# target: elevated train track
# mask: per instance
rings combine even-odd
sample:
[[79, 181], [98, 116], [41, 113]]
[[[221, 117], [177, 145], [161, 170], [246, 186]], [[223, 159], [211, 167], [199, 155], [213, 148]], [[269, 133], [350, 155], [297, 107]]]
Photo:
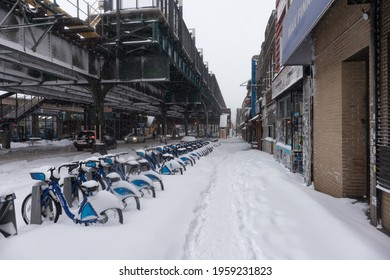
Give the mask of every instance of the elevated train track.
[[83, 19], [71, 16], [54, 1], [44, 0], [1, 0], [0, 5], [0, 91], [15, 92], [93, 106], [97, 108], [100, 123], [104, 121], [103, 108], [109, 106], [115, 110], [129, 112], [140, 112], [164, 118], [184, 118], [205, 113], [210, 118], [217, 118], [226, 108], [216, 77], [210, 73], [195, 45], [195, 39], [186, 26], [182, 16], [182, 8], [175, 0], [153, 0], [150, 6], [101, 12], [91, 6]]

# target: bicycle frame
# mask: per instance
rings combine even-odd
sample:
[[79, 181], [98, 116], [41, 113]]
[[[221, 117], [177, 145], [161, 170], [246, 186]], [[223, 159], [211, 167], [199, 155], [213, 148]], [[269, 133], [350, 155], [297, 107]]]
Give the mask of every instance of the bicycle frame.
[[[46, 197], [52, 192], [66, 214], [71, 219], [77, 224], [90, 224], [99, 222], [101, 217], [99, 213], [101, 213], [108, 209], [116, 208], [119, 209], [123, 209], [123, 206], [117, 198], [108, 192], [98, 192], [93, 196], [84, 195], [84, 197], [76, 214], [72, 212], [67, 202], [59, 184], [59, 179], [53, 175], [54, 167], [53, 167], [48, 170], [50, 173], [50, 177], [48, 180], [46, 174], [39, 171], [32, 172], [31, 177], [36, 180], [39, 180], [46, 183], [47, 187], [42, 191], [41, 198], [41, 203], [46, 201]], [[98, 184], [94, 181], [88, 181], [83, 184], [84, 188], [90, 190], [95, 188], [97, 190]]]
[[140, 197], [139, 192], [139, 190], [129, 182], [126, 180], [122, 180], [121, 176], [117, 172], [117, 176], [124, 182], [119, 186], [115, 186], [114, 188], [113, 182], [109, 179], [110, 175], [105, 172], [103, 164], [99, 164], [98, 168], [97, 168], [95, 173], [94, 171], [93, 178], [96, 179], [99, 175], [101, 179], [102, 178], [107, 185], [107, 190], [108, 190], [114, 194], [122, 198], [133, 197], [135, 196]]
[[122, 180], [129, 182], [135, 185], [137, 188], [142, 189], [147, 189], [154, 188], [153, 181], [148, 177], [144, 175], [140, 174], [136, 175], [126, 176], [121, 166], [121, 164], [118, 160], [119, 154], [115, 155], [108, 155], [103, 158], [110, 158], [111, 160], [110, 165], [112, 169], [112, 171], [118, 173], [120, 176]]

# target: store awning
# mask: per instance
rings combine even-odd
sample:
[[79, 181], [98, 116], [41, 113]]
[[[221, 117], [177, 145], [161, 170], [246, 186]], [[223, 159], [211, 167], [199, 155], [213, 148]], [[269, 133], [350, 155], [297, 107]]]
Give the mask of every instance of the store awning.
[[251, 108], [247, 108], [244, 110], [246, 110], [244, 114], [245, 118], [246, 123], [249, 119], [251, 115]]
[[261, 118], [261, 116], [263, 115], [259, 114], [255, 116], [249, 120], [248, 119], [248, 123], [254, 122], [255, 121], [260, 118]]

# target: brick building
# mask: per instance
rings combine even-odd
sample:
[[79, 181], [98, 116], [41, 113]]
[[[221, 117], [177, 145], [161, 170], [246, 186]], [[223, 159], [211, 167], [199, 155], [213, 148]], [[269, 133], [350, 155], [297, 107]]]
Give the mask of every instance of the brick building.
[[276, 72], [275, 69], [275, 26], [276, 12], [274, 9], [271, 13], [265, 32], [265, 38], [262, 44], [256, 71], [257, 97], [262, 108], [262, 130], [261, 149], [269, 154], [273, 154], [275, 142], [275, 124], [276, 106], [274, 101], [272, 98], [272, 82]]
[[298, 67], [295, 65], [306, 65], [310, 70], [312, 93], [305, 98], [305, 90], [303, 85], [303, 117], [309, 111], [308, 125], [303, 121], [304, 139], [310, 139], [313, 149], [303, 147], [303, 174], [305, 179], [309, 178], [305, 172], [311, 164], [311, 177], [317, 190], [336, 197], [367, 198], [370, 205], [371, 224], [380, 226], [387, 231], [390, 229], [390, 137], [388, 80], [389, 76], [390, 2], [382, 0], [361, 1], [355, 0], [322, 0], [315, 3], [301, 0], [296, 0], [287, 9], [282, 30], [281, 65], [285, 67]]
[[[293, 172], [302, 173], [303, 180], [308, 185], [313, 184], [316, 190], [337, 197], [346, 197], [364, 199], [369, 203], [371, 223], [390, 234], [390, 98], [389, 94], [390, 80], [390, 0], [320, 0], [316, 1], [296, 0], [276, 0], [274, 51], [274, 67], [276, 75], [272, 81], [272, 90], [260, 92], [264, 109], [262, 115], [264, 138], [267, 136], [269, 104], [275, 104], [274, 136], [275, 138], [274, 157]], [[269, 61], [265, 59], [264, 50], [267, 43], [264, 41], [259, 58], [257, 82], [262, 85]], [[269, 152], [270, 148], [263, 144], [263, 150]], [[267, 98], [270, 92], [273, 98]]]
[[370, 22], [362, 17], [362, 9], [368, 9], [370, 5], [347, 5], [347, 1], [335, 1], [328, 11], [321, 19], [312, 33], [314, 48], [314, 62], [315, 76], [313, 148], [314, 152], [313, 163], [314, 186], [318, 190], [337, 197], [362, 197], [368, 194], [369, 187], [368, 160], [367, 156], [369, 152], [368, 138], [369, 130], [368, 108], [369, 88], [369, 64]]

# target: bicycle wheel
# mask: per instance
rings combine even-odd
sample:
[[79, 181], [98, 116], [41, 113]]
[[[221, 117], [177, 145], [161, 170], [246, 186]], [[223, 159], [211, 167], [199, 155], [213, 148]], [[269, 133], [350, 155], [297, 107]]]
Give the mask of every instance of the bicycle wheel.
[[101, 214], [100, 223], [105, 224], [116, 224], [118, 223], [123, 224], [123, 214], [121, 209], [115, 208], [113, 209], [108, 209], [102, 212]]
[[137, 208], [135, 209], [140, 210], [140, 202], [139, 197], [133, 196], [135, 197], [129, 197], [124, 199], [124, 203], [126, 204], [126, 208], [129, 209]]
[[[57, 201], [50, 195], [47, 195], [41, 202], [41, 216], [42, 222], [49, 221], [51, 221], [55, 223], [58, 221], [59, 216], [61, 212], [61, 207]], [[31, 224], [32, 199], [32, 194], [28, 194], [30, 195], [27, 195], [22, 204], [22, 206], [21, 210], [23, 219], [26, 224]]]

